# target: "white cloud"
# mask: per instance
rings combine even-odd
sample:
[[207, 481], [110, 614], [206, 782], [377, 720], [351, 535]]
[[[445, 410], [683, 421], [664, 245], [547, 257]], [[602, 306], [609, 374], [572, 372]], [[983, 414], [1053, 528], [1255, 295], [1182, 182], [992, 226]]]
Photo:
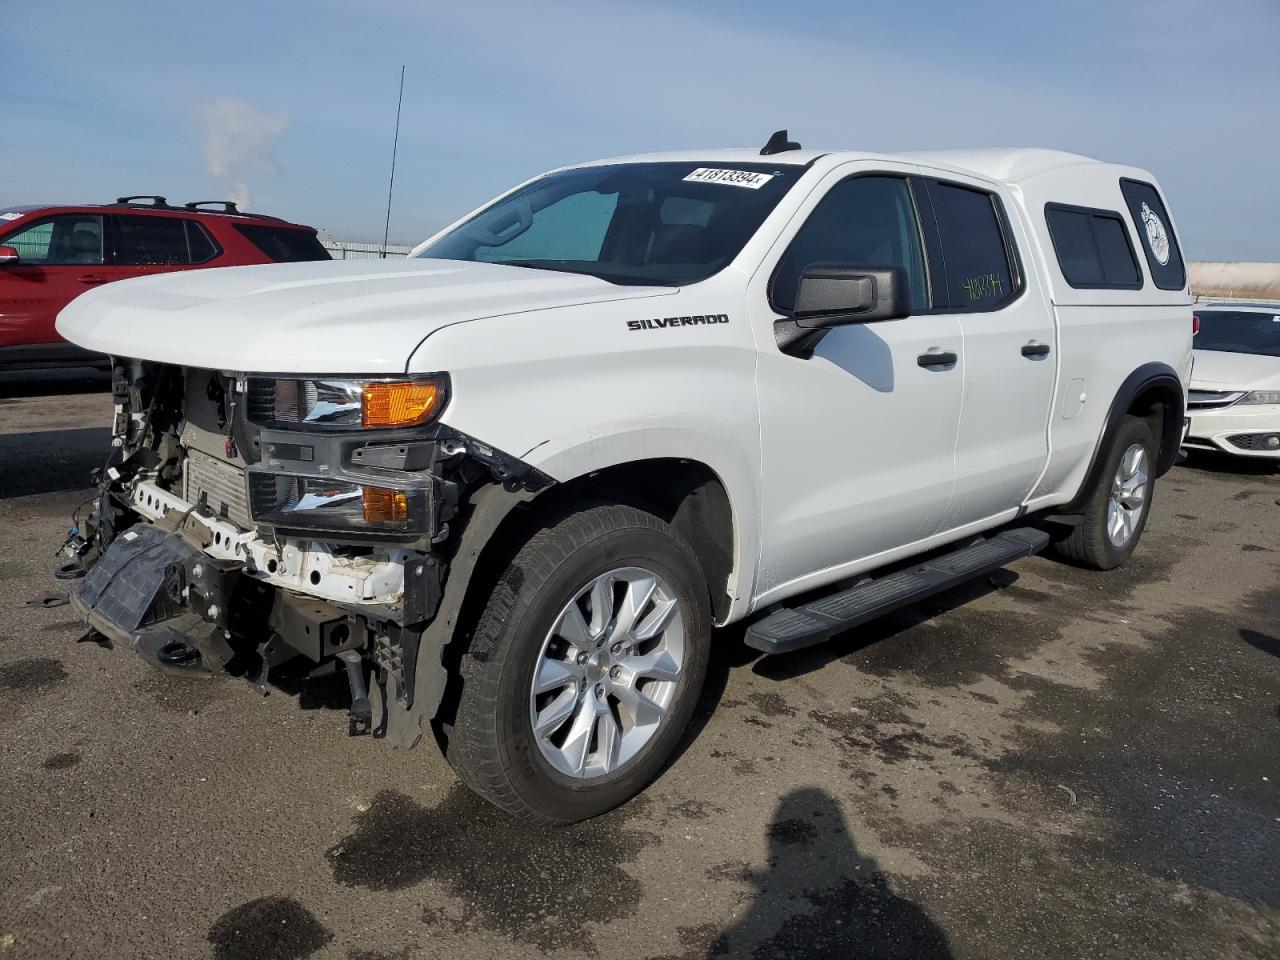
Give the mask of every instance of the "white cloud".
[[200, 105], [198, 113], [202, 130], [204, 158], [208, 173], [223, 183], [240, 209], [248, 209], [252, 201], [248, 183], [250, 177], [276, 174], [280, 171], [274, 152], [277, 143], [288, 126], [288, 118], [282, 113], [265, 112], [244, 101], [223, 96]]

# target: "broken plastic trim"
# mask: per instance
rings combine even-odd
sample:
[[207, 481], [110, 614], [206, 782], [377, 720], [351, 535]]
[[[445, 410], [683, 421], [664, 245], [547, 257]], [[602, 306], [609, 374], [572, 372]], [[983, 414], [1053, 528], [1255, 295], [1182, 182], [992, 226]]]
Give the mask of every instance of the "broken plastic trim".
[[521, 490], [536, 492], [555, 483], [552, 478], [520, 459], [488, 445], [465, 433], [442, 424], [436, 427], [435, 438], [443, 454], [450, 455], [464, 454], [473, 458], [488, 468], [493, 478], [510, 491]]

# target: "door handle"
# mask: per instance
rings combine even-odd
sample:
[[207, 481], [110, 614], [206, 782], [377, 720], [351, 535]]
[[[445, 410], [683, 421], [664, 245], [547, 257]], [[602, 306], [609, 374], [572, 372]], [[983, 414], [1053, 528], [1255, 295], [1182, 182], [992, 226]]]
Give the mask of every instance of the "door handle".
[[1021, 347], [1021, 355], [1028, 358], [1035, 358], [1047, 356], [1050, 352], [1051, 348], [1049, 344], [1036, 341], [1031, 341]]
[[925, 368], [946, 367], [954, 366], [958, 361], [958, 357], [956, 353], [952, 352], [927, 352], [917, 356], [918, 365]]
[[77, 278], [78, 282], [88, 285], [95, 285], [108, 282], [109, 278], [105, 276], [88, 274]]

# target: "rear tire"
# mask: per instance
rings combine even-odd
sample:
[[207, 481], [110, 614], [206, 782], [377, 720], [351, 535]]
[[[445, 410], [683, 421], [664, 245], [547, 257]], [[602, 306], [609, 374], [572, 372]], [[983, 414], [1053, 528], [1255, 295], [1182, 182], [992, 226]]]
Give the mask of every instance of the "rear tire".
[[1147, 422], [1137, 417], [1127, 415], [1116, 432], [1103, 469], [1090, 492], [1079, 521], [1070, 535], [1054, 544], [1053, 549], [1058, 556], [1076, 565], [1097, 570], [1110, 570], [1123, 564], [1134, 551], [1145, 528], [1154, 489], [1155, 443]]
[[520, 550], [495, 585], [460, 664], [461, 687], [445, 754], [459, 777], [474, 791], [517, 817], [542, 823], [570, 823], [604, 813], [640, 792], [663, 768], [684, 734], [699, 697], [708, 661], [711, 614], [706, 577], [693, 551], [661, 519], [633, 508], [609, 504], [585, 508], [536, 533]]

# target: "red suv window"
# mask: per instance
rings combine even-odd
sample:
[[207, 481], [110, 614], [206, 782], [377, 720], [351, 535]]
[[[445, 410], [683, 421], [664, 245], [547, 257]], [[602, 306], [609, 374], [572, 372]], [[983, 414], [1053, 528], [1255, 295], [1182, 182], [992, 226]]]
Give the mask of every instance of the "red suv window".
[[293, 262], [327, 260], [332, 259], [327, 250], [322, 246], [314, 232], [300, 229], [253, 224], [237, 224], [236, 229], [265, 254], [275, 262]]
[[3, 238], [0, 244], [16, 248], [22, 263], [34, 265], [83, 265], [103, 263], [103, 217], [92, 214], [66, 214], [39, 220]]
[[203, 263], [212, 259], [219, 254], [220, 250], [200, 223], [193, 220], [186, 220], [187, 240], [192, 264]]
[[194, 221], [181, 218], [138, 215], [115, 215], [115, 263], [119, 265], [186, 265], [202, 263], [217, 255], [217, 250], [201, 226]]

